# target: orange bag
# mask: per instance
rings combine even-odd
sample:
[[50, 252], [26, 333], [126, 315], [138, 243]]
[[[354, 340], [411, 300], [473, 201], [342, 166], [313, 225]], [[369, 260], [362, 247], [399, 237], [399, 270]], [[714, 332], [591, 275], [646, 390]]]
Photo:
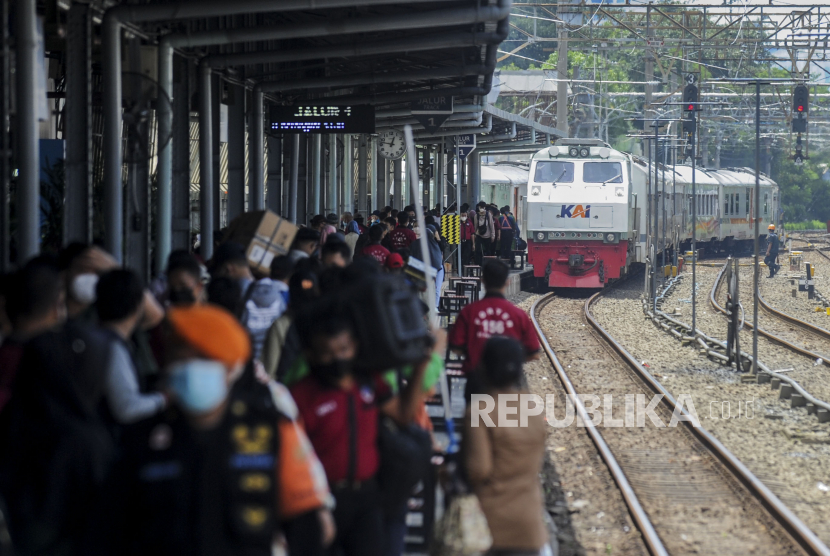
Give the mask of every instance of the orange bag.
[[315, 509], [326, 507], [333, 508], [333, 498], [329, 490], [325, 472], [311, 445], [302, 427], [296, 422], [282, 418], [278, 424], [280, 439], [280, 460], [277, 479], [278, 485], [280, 518], [289, 519]]

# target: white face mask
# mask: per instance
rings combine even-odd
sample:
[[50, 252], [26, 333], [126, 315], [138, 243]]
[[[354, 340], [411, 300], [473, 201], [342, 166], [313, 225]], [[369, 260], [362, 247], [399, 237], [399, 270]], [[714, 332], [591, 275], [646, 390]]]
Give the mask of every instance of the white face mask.
[[98, 274], [90, 273], [76, 275], [70, 286], [70, 294], [75, 300], [85, 305], [89, 305], [95, 302], [96, 298], [96, 287], [99, 279]]

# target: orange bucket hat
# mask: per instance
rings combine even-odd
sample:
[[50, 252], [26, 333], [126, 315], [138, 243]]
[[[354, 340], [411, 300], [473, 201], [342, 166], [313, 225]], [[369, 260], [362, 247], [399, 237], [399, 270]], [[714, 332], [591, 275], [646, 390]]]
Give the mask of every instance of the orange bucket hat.
[[183, 307], [174, 307], [169, 310], [167, 317], [177, 335], [187, 343], [211, 359], [224, 363], [227, 367], [232, 368], [246, 361], [250, 357], [251, 349], [249, 336], [233, 315], [226, 310], [215, 305], [206, 304]]

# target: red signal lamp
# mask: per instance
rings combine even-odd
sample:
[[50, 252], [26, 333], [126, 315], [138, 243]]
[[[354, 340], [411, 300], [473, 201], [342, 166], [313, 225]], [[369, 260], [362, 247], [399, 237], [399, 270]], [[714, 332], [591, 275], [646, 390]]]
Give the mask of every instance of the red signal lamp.
[[804, 110], [804, 106], [802, 105], [798, 105], [797, 107], [797, 111], [799, 112], [803, 112]]
[[695, 109], [694, 104], [688, 104], [687, 109], [689, 111], [693, 111]]

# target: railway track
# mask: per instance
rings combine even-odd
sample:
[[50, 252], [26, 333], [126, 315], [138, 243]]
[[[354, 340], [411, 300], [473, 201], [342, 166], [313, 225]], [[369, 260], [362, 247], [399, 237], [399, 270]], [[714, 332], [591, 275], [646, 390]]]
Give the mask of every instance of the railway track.
[[[825, 365], [830, 366], [830, 332], [787, 314], [772, 307], [759, 295], [759, 334], [796, 352], [813, 360], [822, 359]], [[710, 295], [710, 303], [715, 310], [726, 316], [726, 309], [720, 304], [719, 300], [722, 294], [725, 273], [721, 272], [716, 280]], [[747, 328], [752, 329], [751, 317], [748, 313], [745, 324]]]
[[[783, 347], [816, 363], [820, 361], [822, 366], [830, 366], [830, 332], [773, 308], [759, 294], [759, 321], [758, 334]], [[826, 383], [826, 371], [819, 371], [809, 366], [806, 370], [795, 370], [791, 377], [772, 372], [767, 374], [791, 385], [793, 392], [785, 391], [785, 397], [792, 399], [792, 393], [798, 394], [802, 399], [796, 398], [795, 406], [807, 404], [809, 412], [816, 412], [821, 409], [830, 412], [830, 403], [824, 400], [830, 399], [830, 390]], [[709, 296], [710, 305], [718, 312], [726, 317], [726, 309], [718, 302], [722, 293], [726, 264], [716, 279]], [[749, 330], [753, 328], [751, 314], [747, 313], [744, 326]], [[819, 418], [826, 419], [828, 415], [822, 413]]]
[[[650, 554], [815, 554], [830, 555], [830, 550], [776, 497], [706, 430], [683, 421], [676, 427], [657, 428], [647, 418], [643, 427], [585, 427], [617, 484]], [[569, 298], [550, 294], [537, 301], [531, 309], [531, 317], [546, 353], [570, 397], [582, 394], [610, 395], [618, 402], [610, 414], [621, 421], [625, 413], [622, 402], [627, 394], [644, 394], [647, 401], [656, 393], [664, 395], [654, 412], [667, 425], [678, 407], [675, 399], [621, 346], [601, 327], [591, 314], [591, 306], [601, 293], [588, 298]], [[576, 399], [576, 413], [586, 422], [589, 418], [585, 406]]]

